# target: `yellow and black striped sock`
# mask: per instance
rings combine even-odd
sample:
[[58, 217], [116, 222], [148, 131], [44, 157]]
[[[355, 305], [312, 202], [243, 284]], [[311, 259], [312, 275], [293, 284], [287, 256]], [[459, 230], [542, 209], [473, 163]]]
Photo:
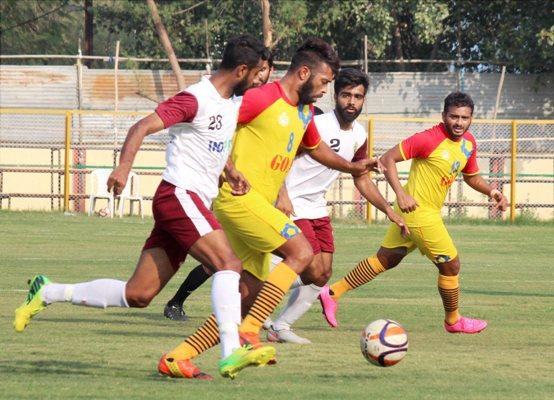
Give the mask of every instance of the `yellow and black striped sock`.
[[244, 319], [239, 329], [240, 332], [258, 333], [264, 322], [274, 310], [281, 301], [292, 284], [297, 277], [297, 273], [285, 264], [281, 262], [270, 273], [263, 285], [255, 300], [253, 305]]
[[454, 276], [446, 276], [439, 274], [438, 277], [438, 290], [442, 299], [443, 305], [445, 312], [445, 321], [450, 325], [455, 324], [460, 317], [458, 309], [460, 291], [458, 275]]
[[189, 359], [193, 358], [219, 343], [220, 339], [219, 336], [219, 332], [215, 315], [212, 314], [194, 334], [190, 336], [182, 343], [166, 355], [167, 358], [173, 358], [177, 360]]
[[337, 300], [345, 293], [358, 287], [374, 279], [378, 275], [386, 270], [376, 256], [374, 256], [363, 260], [357, 264], [358, 265], [343, 278], [330, 286], [330, 291], [334, 299]]

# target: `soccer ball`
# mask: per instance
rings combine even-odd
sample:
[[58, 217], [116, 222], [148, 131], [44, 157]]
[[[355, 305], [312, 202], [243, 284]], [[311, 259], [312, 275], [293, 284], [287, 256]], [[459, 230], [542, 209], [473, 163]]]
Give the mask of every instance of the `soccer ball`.
[[392, 320], [384, 319], [380, 319], [370, 323], [361, 333], [360, 341], [361, 351], [365, 358], [371, 363], [378, 366], [386, 367], [394, 365], [401, 361], [407, 353], [408, 347], [408, 339], [407, 334], [403, 327], [398, 323]]
[[105, 217], [104, 218], [112, 216], [111, 215], [111, 211], [109, 207], [104, 207], [106, 208], [103, 208], [98, 211], [98, 215], [101, 217]]

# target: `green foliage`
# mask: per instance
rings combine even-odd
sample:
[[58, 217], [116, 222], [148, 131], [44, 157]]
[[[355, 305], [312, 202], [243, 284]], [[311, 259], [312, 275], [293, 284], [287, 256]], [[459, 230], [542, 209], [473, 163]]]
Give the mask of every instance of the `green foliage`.
[[[348, 0], [271, 0], [271, 14], [275, 50], [278, 59], [287, 60], [302, 40], [313, 35], [322, 37], [336, 46], [342, 59], [361, 59], [363, 55], [363, 36], [368, 36], [370, 58], [378, 59], [401, 58], [431, 58], [456, 59], [459, 55], [464, 59], [475, 60], [508, 61], [511, 71], [520, 72], [552, 71], [552, 47], [554, 43], [554, 23], [553, 2], [541, 0], [494, 0], [483, 2], [460, 0]], [[261, 8], [258, 0], [156, 0], [158, 8], [178, 57], [190, 58], [220, 57], [226, 38], [244, 31], [261, 37]], [[78, 37], [83, 37], [84, 12], [82, 0], [6, 0], [0, 3], [0, 25], [3, 54], [76, 54]], [[121, 41], [121, 54], [142, 57], [165, 57], [145, 1], [129, 0], [93, 0], [94, 30], [94, 54], [113, 54], [116, 39]], [[492, 65], [466, 66], [483, 70], [493, 70], [499, 67]], [[425, 64], [411, 68], [428, 69]], [[54, 9], [58, 10], [43, 17], [46, 12]], [[24, 23], [38, 16], [37, 20]], [[153, 66], [141, 63], [141, 67]], [[204, 68], [201, 64], [192, 67]]]

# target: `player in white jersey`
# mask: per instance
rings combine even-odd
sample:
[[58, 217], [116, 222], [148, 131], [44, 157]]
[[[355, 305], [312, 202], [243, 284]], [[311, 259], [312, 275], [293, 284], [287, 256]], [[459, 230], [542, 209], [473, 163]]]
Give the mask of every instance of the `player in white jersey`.
[[[222, 357], [218, 366], [221, 375], [233, 378], [239, 370], [251, 364], [263, 364], [273, 358], [275, 350], [267, 345], [260, 350], [240, 346], [238, 328], [241, 321], [241, 300], [239, 290], [239, 282], [242, 264], [232, 251], [228, 240], [210, 209], [212, 201], [217, 194], [220, 174], [225, 170], [225, 177], [237, 196], [246, 193], [249, 187], [243, 175], [227, 160], [236, 126], [238, 111], [232, 95], [241, 96], [257, 78], [269, 53], [260, 41], [249, 35], [242, 35], [229, 40], [224, 50], [222, 62], [218, 71], [160, 104], [154, 112], [131, 127], [124, 142], [119, 163], [108, 179], [108, 189], [119, 195], [125, 185], [136, 154], [146, 136], [168, 127], [171, 138], [166, 151], [167, 166], [153, 200], [154, 227], [144, 246], [134, 273], [128, 281], [104, 279], [74, 284], [51, 283], [44, 275], [37, 275], [30, 282], [30, 289], [26, 300], [15, 312], [14, 329], [19, 332], [23, 331], [32, 317], [51, 303], [64, 302], [93, 307], [146, 307], [174, 275], [189, 253], [214, 272], [212, 291], [212, 303], [221, 337]], [[165, 363], [158, 368], [163, 375], [204, 379], [212, 377], [203, 373], [189, 361], [175, 361], [165, 358]]]
[[[291, 329], [291, 325], [301, 317], [311, 306], [331, 276], [334, 247], [333, 232], [327, 208], [326, 194], [341, 172], [326, 167], [313, 159], [307, 154], [301, 154], [295, 160], [278, 199], [276, 206], [291, 217], [304, 234], [312, 246], [315, 256], [310, 266], [300, 276], [286, 306], [277, 319], [271, 323], [266, 321], [268, 340], [274, 342], [288, 342], [300, 344], [309, 344], [309, 340], [295, 334]], [[313, 118], [322, 139], [339, 155], [345, 159], [355, 161], [367, 157], [367, 134], [362, 125], [355, 121], [361, 111], [369, 83], [366, 75], [358, 70], [349, 68], [341, 70], [334, 83], [335, 93], [335, 109]], [[387, 203], [367, 174], [353, 178], [356, 187], [364, 198], [383, 212], [406, 233], [406, 228], [403, 221]], [[302, 282], [312, 282], [308, 285], [302, 285]]]

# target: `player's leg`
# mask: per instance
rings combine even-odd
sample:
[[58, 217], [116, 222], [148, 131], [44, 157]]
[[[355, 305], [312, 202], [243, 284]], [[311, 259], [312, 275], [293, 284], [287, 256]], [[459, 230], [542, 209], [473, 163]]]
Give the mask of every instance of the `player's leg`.
[[250, 343], [259, 343], [258, 334], [264, 322], [274, 310], [296, 279], [298, 274], [301, 274], [313, 258], [313, 253], [311, 247], [302, 233], [295, 226], [296, 230], [293, 236], [276, 249], [283, 260], [268, 275], [257, 297], [241, 325], [240, 330], [242, 337], [250, 337]]
[[[158, 367], [159, 372], [165, 375], [176, 377], [207, 379], [211, 378], [195, 367], [191, 360], [212, 347], [220, 343], [219, 331], [216, 319], [213, 313], [192, 335], [188, 337], [178, 346], [163, 356]], [[241, 275], [240, 285], [243, 315], [247, 313], [257, 294], [263, 283], [245, 270]], [[274, 359], [276, 350], [268, 346], [260, 346], [255, 349], [250, 349], [249, 354], [238, 354], [240, 360], [234, 360], [238, 366], [242, 368], [249, 365], [264, 365]]]
[[339, 298], [347, 292], [357, 288], [373, 280], [381, 273], [398, 265], [406, 255], [414, 248], [414, 244], [411, 239], [402, 237], [399, 227], [395, 224], [390, 224], [381, 246], [376, 254], [361, 261], [343, 278], [329, 286], [325, 286], [321, 291], [319, 296], [325, 318], [331, 327], [338, 326], [336, 315]]
[[422, 253], [424, 254], [437, 266], [439, 273], [437, 281], [438, 290], [441, 297], [445, 313], [445, 319], [444, 326], [447, 331], [453, 333], [477, 333], [486, 328], [486, 321], [464, 317], [460, 315], [459, 310], [460, 287], [459, 280], [460, 262], [456, 248], [441, 218], [438, 216], [434, 220], [416, 229], [412, 230], [412, 237]]
[[113, 307], [146, 307], [152, 299], [166, 284], [175, 272], [167, 255], [163, 248], [148, 248], [142, 252], [133, 275], [127, 282], [113, 279], [101, 279], [73, 284], [52, 283], [45, 277], [41, 275], [34, 277], [30, 284], [30, 289], [26, 301], [15, 311], [14, 329], [19, 332], [27, 326], [31, 318], [50, 304], [58, 302], [70, 302], [76, 305], [100, 308]]
[[173, 297], [168, 302], [164, 308], [164, 316], [171, 320], [184, 321], [188, 319], [184, 311], [183, 305], [189, 295], [201, 286], [212, 274], [212, 272], [201, 264], [191, 270]]

